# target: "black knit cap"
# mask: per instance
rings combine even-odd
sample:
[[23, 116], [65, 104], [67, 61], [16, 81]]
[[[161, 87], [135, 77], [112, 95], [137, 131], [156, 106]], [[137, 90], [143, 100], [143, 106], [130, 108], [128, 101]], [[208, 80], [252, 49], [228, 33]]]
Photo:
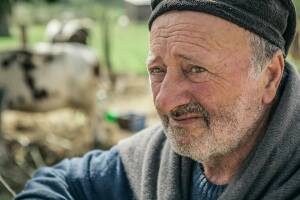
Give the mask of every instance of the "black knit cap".
[[296, 12], [292, 0], [152, 0], [151, 3], [152, 12], [149, 21], [149, 31], [151, 29], [153, 22], [157, 17], [169, 11], [176, 10], [181, 11], [186, 10], [202, 12], [220, 17], [233, 23], [250, 31], [255, 33], [281, 49], [287, 54], [294, 37], [296, 28]]

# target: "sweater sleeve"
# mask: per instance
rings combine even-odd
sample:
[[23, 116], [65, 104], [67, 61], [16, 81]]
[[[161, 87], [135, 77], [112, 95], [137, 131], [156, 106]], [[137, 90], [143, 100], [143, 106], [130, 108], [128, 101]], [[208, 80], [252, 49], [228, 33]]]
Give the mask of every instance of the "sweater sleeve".
[[89, 200], [94, 199], [133, 199], [131, 190], [129, 186], [128, 181], [124, 172], [123, 166], [118, 154], [118, 150], [112, 149], [109, 151], [103, 151], [97, 150], [87, 153], [84, 157], [80, 158], [67, 159], [58, 164], [53, 167], [45, 167], [38, 170], [35, 174], [33, 178], [26, 183], [25, 188], [14, 200], [22, 200], [26, 199], [35, 200], [81, 200], [85, 199]]

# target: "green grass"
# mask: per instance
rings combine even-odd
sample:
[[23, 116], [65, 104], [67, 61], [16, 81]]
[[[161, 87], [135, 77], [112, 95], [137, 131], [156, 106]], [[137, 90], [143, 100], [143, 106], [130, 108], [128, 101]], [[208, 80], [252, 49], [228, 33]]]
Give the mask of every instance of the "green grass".
[[0, 194], [0, 199], [3, 200], [11, 200], [12, 197], [10, 196]]
[[[11, 30], [12, 34], [12, 37], [0, 38], [0, 50], [12, 49], [20, 47], [20, 31], [18, 27], [18, 24], [26, 23], [28, 27], [28, 40], [29, 46], [45, 41], [45, 37], [44, 33], [47, 21], [53, 18], [50, 16], [58, 16], [66, 14], [75, 13], [80, 16], [87, 16], [95, 20], [95, 25], [91, 31], [91, 36], [89, 40], [89, 46], [97, 51], [103, 63], [104, 57], [103, 42], [101, 22], [101, 18], [104, 12], [108, 14], [110, 30], [111, 52], [111, 57], [113, 68], [117, 73], [123, 73], [146, 74], [145, 62], [148, 50], [148, 32], [146, 23], [131, 23], [125, 27], [120, 26], [117, 22], [119, 17], [124, 13], [121, 6], [115, 3], [111, 5], [109, 4], [91, 3], [83, 4], [82, 2], [69, 5], [53, 4], [55, 5], [47, 5], [42, 3], [34, 4], [18, 4], [15, 8], [14, 23]], [[91, 0], [87, 2], [92, 2]]]
[[127, 28], [116, 26], [113, 31], [113, 36], [112, 51], [114, 52], [112, 56], [113, 64], [118, 71], [129, 72], [134, 72], [141, 73], [145, 72], [145, 63], [148, 52], [148, 31], [145, 25], [132, 25]]

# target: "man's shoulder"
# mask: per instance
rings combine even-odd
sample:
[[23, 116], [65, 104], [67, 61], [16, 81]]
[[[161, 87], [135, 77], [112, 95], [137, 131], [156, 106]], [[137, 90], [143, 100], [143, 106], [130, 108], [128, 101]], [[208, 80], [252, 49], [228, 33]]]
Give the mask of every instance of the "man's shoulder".
[[134, 176], [139, 176], [142, 166], [151, 159], [160, 157], [160, 155], [164, 148], [163, 147], [166, 143], [166, 138], [163, 132], [163, 127], [159, 124], [148, 128], [144, 130], [129, 138], [122, 141], [114, 147], [118, 150], [120, 158], [122, 162], [127, 173], [133, 172]]
[[28, 181], [23, 192], [18, 195], [16, 199], [40, 199], [60, 199], [62, 195], [68, 199], [118, 199], [117, 196], [123, 195], [125, 199], [131, 199], [131, 190], [128, 183], [118, 151], [113, 148], [106, 151], [98, 150], [94, 150], [87, 153], [82, 157], [66, 159], [52, 167], [44, 167], [39, 169], [35, 174], [33, 178]]
[[165, 136], [163, 132], [163, 128], [161, 124], [157, 124], [153, 126], [152, 126], [141, 131], [137, 133], [133, 136], [121, 141], [117, 144], [115, 148], [122, 152], [123, 151], [125, 150], [130, 151], [138, 151], [139, 149], [143, 149], [143, 150], [148, 146], [151, 141], [155, 141], [159, 142], [156, 140], [163, 141], [165, 140]]

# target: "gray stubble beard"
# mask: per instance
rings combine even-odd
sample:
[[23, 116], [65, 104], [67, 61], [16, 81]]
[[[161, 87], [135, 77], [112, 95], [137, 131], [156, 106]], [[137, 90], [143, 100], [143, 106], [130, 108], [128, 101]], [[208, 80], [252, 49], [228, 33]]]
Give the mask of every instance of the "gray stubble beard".
[[[240, 105], [246, 102], [240, 99], [239, 105], [228, 109], [220, 109], [223, 111], [217, 119], [210, 119], [208, 126], [203, 129], [200, 134], [191, 134], [192, 130], [188, 130], [187, 128], [178, 126], [171, 127], [169, 124], [169, 120], [165, 116], [161, 116], [166, 136], [171, 145], [172, 149], [178, 154], [190, 158], [199, 162], [209, 162], [215, 158], [228, 154], [245, 144], [250, 137], [252, 137], [256, 129], [255, 128], [259, 123], [260, 117], [263, 112], [263, 108], [258, 106], [255, 108], [248, 103], [247, 108]], [[251, 122], [247, 124], [243, 120], [246, 116], [241, 116], [242, 110], [250, 112], [247, 116], [252, 116]], [[190, 143], [181, 145], [177, 142], [179, 137], [190, 137]], [[227, 120], [223, 121], [222, 122], [222, 117]], [[235, 112], [228, 112], [229, 109]], [[238, 110], [234, 109], [238, 106]], [[204, 120], [203, 118], [198, 120]]]

